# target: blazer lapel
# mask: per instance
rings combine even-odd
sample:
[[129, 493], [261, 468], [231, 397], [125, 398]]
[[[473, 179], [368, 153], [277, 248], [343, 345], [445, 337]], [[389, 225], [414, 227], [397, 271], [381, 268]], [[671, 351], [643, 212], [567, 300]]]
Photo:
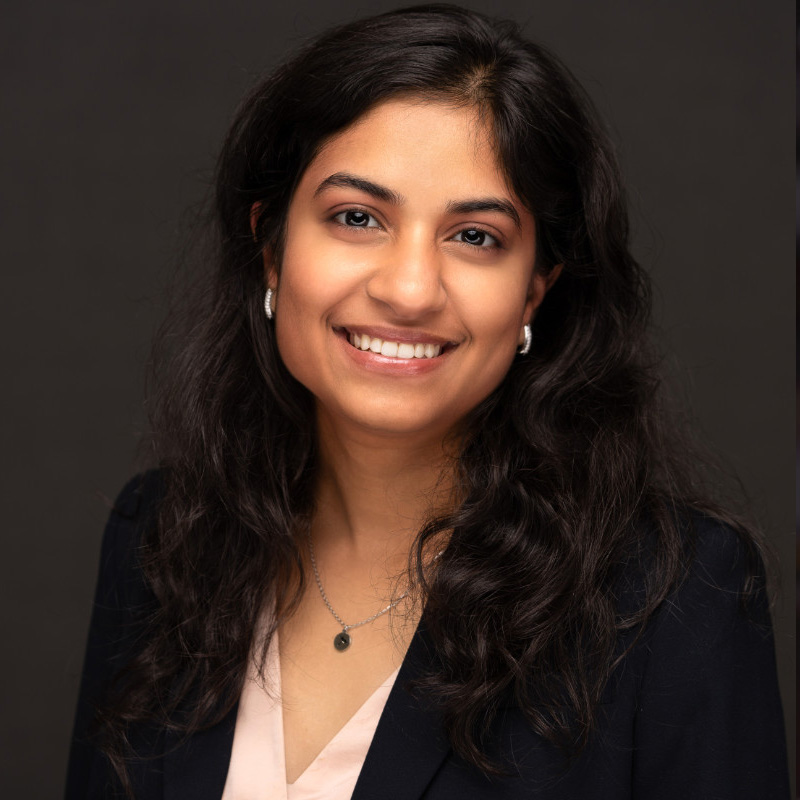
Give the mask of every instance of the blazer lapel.
[[[433, 647], [425, 628], [423, 619], [415, 633], [381, 717], [354, 790], [351, 800], [373, 800], [376, 796], [390, 800], [419, 800], [450, 750], [440, 715], [431, 701], [418, 691], [411, 692], [407, 684], [430, 668], [433, 658]], [[185, 739], [173, 734], [163, 757], [164, 776], [164, 800], [219, 800], [223, 792], [231, 755], [238, 703], [219, 724]]]
[[381, 717], [354, 790], [351, 800], [373, 800], [376, 796], [392, 800], [416, 800], [420, 798], [450, 750], [440, 716], [433, 703], [417, 690], [412, 694], [407, 685], [430, 667], [433, 657], [433, 647], [425, 629], [423, 617], [412, 641]]
[[164, 800], [220, 800], [223, 792], [230, 760], [238, 703], [222, 721], [212, 728], [199, 732], [188, 738], [181, 739], [174, 734], [163, 758], [164, 770]]

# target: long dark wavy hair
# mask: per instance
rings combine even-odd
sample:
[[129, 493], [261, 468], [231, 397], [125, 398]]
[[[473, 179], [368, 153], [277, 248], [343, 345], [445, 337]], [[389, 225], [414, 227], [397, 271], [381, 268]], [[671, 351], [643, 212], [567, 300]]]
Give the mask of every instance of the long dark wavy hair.
[[[428, 520], [417, 537], [408, 572], [423, 597], [425, 622], [439, 657], [417, 688], [438, 700], [454, 750], [484, 771], [495, 768], [486, 755], [485, 734], [501, 699], [511, 693], [540, 735], [574, 753], [586, 743], [595, 723], [597, 704], [620, 657], [620, 639], [642, 627], [683, 575], [692, 548], [685, 524], [694, 511], [714, 515], [733, 525], [757, 565], [757, 538], [705, 498], [691, 455], [661, 407], [658, 365], [648, 341], [649, 281], [629, 252], [626, 204], [612, 147], [585, 93], [553, 55], [522, 37], [516, 25], [447, 4], [404, 9], [344, 25], [321, 36], [259, 83], [239, 108], [220, 156], [204, 254], [214, 267], [194, 297], [179, 338], [170, 327], [152, 404], [154, 441], [165, 487], [155, 522], [144, 535], [143, 570], [156, 602], [149, 634], [117, 684], [100, 719], [105, 751], [123, 776], [130, 726], [149, 721], [191, 732], [216, 723], [232, 708], [241, 692], [256, 623], [268, 590], [278, 599], [274, 631], [293, 610], [304, 585], [296, 524], [312, 510], [317, 453], [313, 398], [284, 368], [264, 308], [263, 248], [268, 245], [280, 265], [289, 202], [305, 170], [326, 141], [380, 102], [401, 94], [477, 108], [492, 125], [499, 162], [513, 191], [536, 218], [536, 269], [545, 274], [561, 263], [564, 269], [534, 318], [532, 353], [516, 358], [501, 385], [469, 415], [455, 468], [462, 502], [451, 513]], [[620, 576], [635, 562], [645, 589], [640, 605], [623, 613], [618, 604]], [[425, 546], [450, 529], [449, 545], [433, 571], [422, 569]], [[745, 591], [761, 580], [754, 566]], [[254, 237], [249, 214], [259, 204]]]

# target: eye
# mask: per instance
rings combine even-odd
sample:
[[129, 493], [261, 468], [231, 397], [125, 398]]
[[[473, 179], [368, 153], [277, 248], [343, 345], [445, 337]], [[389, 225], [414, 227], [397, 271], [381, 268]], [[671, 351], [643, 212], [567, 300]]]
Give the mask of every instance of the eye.
[[500, 242], [493, 236], [485, 231], [475, 228], [471, 228], [460, 231], [454, 238], [455, 240], [476, 247], [486, 249], [500, 247]]
[[363, 211], [356, 209], [350, 209], [337, 214], [332, 218], [338, 223], [348, 227], [358, 227], [362, 228], [375, 227], [380, 227], [376, 219], [369, 214]]

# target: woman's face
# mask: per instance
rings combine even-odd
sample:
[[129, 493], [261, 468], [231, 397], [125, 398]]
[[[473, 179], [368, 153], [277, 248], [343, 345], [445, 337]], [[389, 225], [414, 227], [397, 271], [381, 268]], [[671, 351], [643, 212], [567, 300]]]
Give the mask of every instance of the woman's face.
[[487, 130], [472, 109], [455, 109], [438, 102], [400, 99], [383, 102], [326, 144], [304, 173], [289, 207], [284, 254], [279, 276], [265, 252], [267, 283], [275, 289], [275, 320], [278, 348], [287, 368], [316, 398], [318, 411], [335, 424], [354, 425], [367, 431], [392, 435], [444, 435], [500, 384], [514, 357], [524, 323], [529, 322], [547, 290], [548, 280], [535, 272], [535, 227], [533, 217], [510, 191], [498, 165]]

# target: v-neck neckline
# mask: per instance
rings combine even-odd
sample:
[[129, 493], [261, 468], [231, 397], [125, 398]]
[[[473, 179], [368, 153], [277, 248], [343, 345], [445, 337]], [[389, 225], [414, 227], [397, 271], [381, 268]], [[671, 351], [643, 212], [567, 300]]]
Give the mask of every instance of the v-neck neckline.
[[[349, 782], [354, 786], [380, 718], [401, 667], [399, 667], [381, 683], [339, 729], [291, 784], [287, 783], [279, 639], [276, 631], [270, 643], [262, 681], [256, 671], [255, 662], [251, 662], [238, 710], [229, 775], [223, 800], [245, 798], [249, 800], [289, 800], [293, 793], [314, 795], [313, 775], [330, 763], [332, 771], [349, 761], [355, 762], [354, 754], [358, 753], [357, 770], [347, 772]], [[325, 774], [326, 783], [335, 776]], [[359, 724], [365, 725], [365, 729], [358, 731]], [[241, 738], [236, 742], [237, 731]]]
[[[409, 688], [418, 677], [428, 673], [437, 658], [423, 614], [381, 715], [354, 786], [348, 794], [339, 793], [348, 800], [370, 800], [377, 796], [390, 796], [399, 800], [419, 800], [451, 750], [436, 700], [426, 692]], [[259, 746], [250, 748], [256, 765], [257, 781], [235, 780], [231, 786], [229, 780], [237, 771], [232, 754], [232, 746], [242, 704], [238, 701], [220, 724], [182, 740], [174, 733], [167, 734], [167, 751], [163, 757], [163, 790], [165, 800], [182, 800], [187, 797], [209, 800], [222, 797], [249, 800], [287, 800], [284, 763], [270, 770], [267, 762], [274, 763], [275, 748], [261, 735]], [[327, 786], [318, 797], [328, 800], [333, 796]]]
[[[314, 771], [319, 763], [326, 760], [339, 749], [344, 738], [360, 721], [374, 717], [374, 723], [371, 727], [371, 739], [389, 695], [399, 672], [401, 667], [397, 667], [364, 701], [355, 712], [351, 715], [292, 783], [286, 782], [288, 787], [300, 788], [309, 775]], [[280, 735], [280, 758], [284, 766], [284, 778], [286, 778], [285, 734], [283, 722], [283, 703], [278, 635], [276, 630], [271, 648], [274, 642], [274, 653], [271, 649], [269, 658], [274, 659], [275, 665], [270, 674], [274, 674], [276, 683], [277, 707], [275, 714]], [[369, 745], [364, 751], [365, 756]]]

